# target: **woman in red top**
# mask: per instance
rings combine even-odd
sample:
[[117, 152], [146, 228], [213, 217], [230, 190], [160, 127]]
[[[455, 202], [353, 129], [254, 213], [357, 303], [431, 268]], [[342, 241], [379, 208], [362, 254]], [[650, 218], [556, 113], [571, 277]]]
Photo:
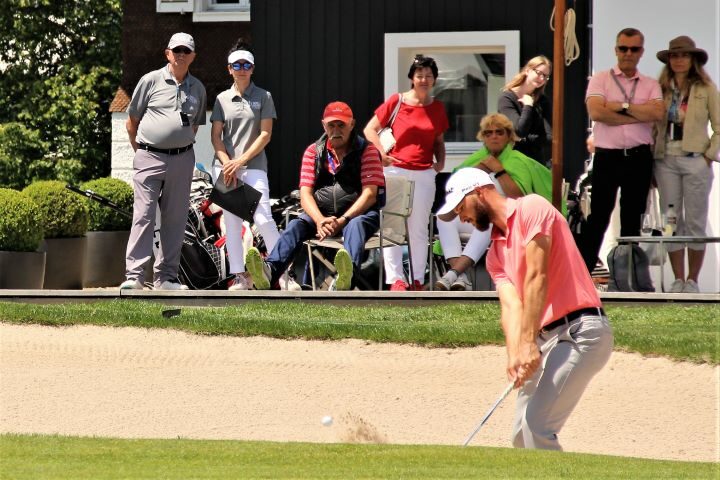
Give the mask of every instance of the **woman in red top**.
[[[438, 75], [438, 67], [432, 58], [417, 55], [407, 74], [411, 82], [410, 90], [392, 96], [375, 110], [375, 114], [364, 129], [364, 134], [381, 152], [386, 177], [401, 176], [415, 182], [412, 214], [408, 220], [410, 247], [413, 252], [413, 278], [405, 282], [402, 265], [402, 247], [387, 248], [384, 255], [386, 280], [393, 291], [422, 290], [427, 262], [428, 222], [435, 195], [435, 174], [443, 169], [445, 160], [444, 132], [448, 129], [449, 124], [443, 103], [430, 96]], [[383, 149], [378, 132], [387, 126], [399, 101], [401, 105], [391, 125], [396, 144], [387, 152]]]

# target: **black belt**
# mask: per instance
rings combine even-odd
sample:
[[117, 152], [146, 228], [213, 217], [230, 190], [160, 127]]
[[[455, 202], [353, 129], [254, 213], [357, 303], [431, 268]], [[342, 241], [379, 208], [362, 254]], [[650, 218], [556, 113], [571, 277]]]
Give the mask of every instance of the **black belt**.
[[558, 319], [548, 324], [541, 328], [540, 333], [546, 333], [558, 327], [569, 323], [587, 315], [599, 316], [605, 316], [604, 310], [600, 307], [590, 307], [577, 310], [569, 313], [565, 316]]
[[650, 145], [645, 144], [629, 148], [613, 149], [599, 147], [595, 147], [595, 152], [597, 153], [620, 154], [626, 157], [630, 156], [636, 153], [642, 153], [650, 151]]
[[153, 146], [141, 143], [138, 143], [138, 148], [151, 152], [160, 153], [171, 155], [177, 155], [188, 151], [193, 148], [193, 144], [190, 144], [184, 147], [169, 149], [164, 149], [153, 147]]

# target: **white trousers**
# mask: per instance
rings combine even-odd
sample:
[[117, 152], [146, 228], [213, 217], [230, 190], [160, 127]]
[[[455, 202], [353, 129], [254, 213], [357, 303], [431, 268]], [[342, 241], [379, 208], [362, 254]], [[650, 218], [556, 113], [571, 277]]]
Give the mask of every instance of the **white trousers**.
[[[398, 176], [414, 181], [414, 191], [412, 212], [408, 220], [409, 240], [412, 255], [413, 279], [408, 279], [409, 283], [416, 279], [423, 285], [428, 256], [429, 224], [430, 215], [435, 195], [435, 170], [431, 168], [426, 170], [411, 170], [390, 166], [383, 169], [386, 177]], [[399, 280], [404, 280], [403, 265], [402, 266], [403, 252], [402, 247], [391, 247], [384, 250], [384, 265], [387, 284], [392, 284]]]
[[[462, 255], [466, 256], [472, 259], [473, 263], [477, 263], [487, 249], [490, 243], [490, 229], [484, 232], [477, 229], [470, 223], [465, 223], [460, 221], [459, 217], [455, 217], [452, 221], [447, 222], [437, 219], [437, 227], [444, 257], [448, 259], [460, 257]], [[463, 249], [461, 242], [461, 234], [469, 234], [470, 238]]]
[[[253, 187], [262, 194], [260, 201], [253, 218], [253, 222], [262, 236], [268, 252], [272, 251], [279, 237], [279, 233], [272, 216], [269, 195], [269, 183], [266, 171], [255, 169], [240, 169], [236, 175], [239, 180]], [[245, 272], [245, 254], [242, 235], [243, 219], [223, 209], [223, 215], [226, 228], [226, 245], [230, 266], [229, 273], [233, 274]], [[220, 165], [216, 163], [213, 167], [213, 178], [215, 182], [222, 171]]]

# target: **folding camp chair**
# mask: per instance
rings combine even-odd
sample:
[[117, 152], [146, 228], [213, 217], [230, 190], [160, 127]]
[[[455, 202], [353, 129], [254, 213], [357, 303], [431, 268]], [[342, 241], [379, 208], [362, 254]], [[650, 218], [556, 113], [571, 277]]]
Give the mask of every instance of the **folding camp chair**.
[[[402, 177], [386, 177], [386, 200], [385, 205], [380, 211], [380, 226], [378, 232], [366, 241], [365, 250], [378, 249], [380, 254], [380, 263], [378, 283], [378, 290], [382, 290], [384, 264], [383, 249], [389, 247], [407, 245], [410, 268], [410, 278], [414, 278], [412, 270], [412, 253], [410, 248], [408, 230], [408, 219], [412, 211], [414, 188], [414, 182]], [[324, 255], [320, 247], [335, 250], [343, 248], [343, 240], [340, 236], [321, 240], [309, 240], [304, 243], [307, 245], [313, 291], [316, 289], [315, 275], [313, 258], [318, 259], [334, 275], [336, 271], [333, 264]]]

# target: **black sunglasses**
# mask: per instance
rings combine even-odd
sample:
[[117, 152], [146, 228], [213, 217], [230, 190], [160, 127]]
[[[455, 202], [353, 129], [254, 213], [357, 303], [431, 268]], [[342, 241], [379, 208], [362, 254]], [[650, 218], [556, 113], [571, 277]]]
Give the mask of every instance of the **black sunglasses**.
[[624, 46], [618, 46], [616, 47], [620, 52], [625, 53], [629, 50], [633, 53], [636, 53], [640, 51], [643, 47], [637, 46], [626, 46], [622, 45]]
[[231, 64], [232, 69], [236, 71], [244, 70], [248, 71], [253, 68], [253, 63], [247, 62], [241, 63], [237, 62]]
[[176, 54], [180, 54], [181, 53], [187, 55], [191, 54], [192, 52], [192, 50], [186, 47], [179, 46], [172, 49], [172, 52]]

